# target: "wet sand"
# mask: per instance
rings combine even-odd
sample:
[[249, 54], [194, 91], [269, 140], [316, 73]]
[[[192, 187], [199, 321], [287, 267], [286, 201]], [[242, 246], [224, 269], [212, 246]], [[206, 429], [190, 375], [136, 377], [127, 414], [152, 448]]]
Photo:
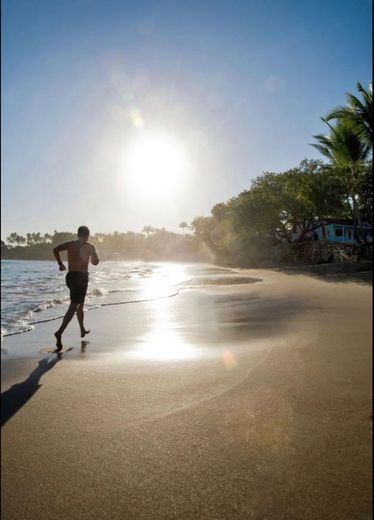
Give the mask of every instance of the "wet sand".
[[94, 310], [87, 313], [87, 327], [93, 329], [85, 343], [80, 342], [77, 322], [64, 335], [66, 346], [74, 348], [60, 357], [39, 352], [53, 345], [51, 338], [57, 322], [45, 323], [31, 333], [5, 339], [2, 369], [2, 508], [5, 519], [218, 519], [294, 520], [311, 519], [363, 520], [371, 517], [371, 285], [361, 283], [324, 281], [304, 275], [292, 275], [266, 270], [238, 270], [234, 276], [262, 279], [256, 283], [228, 285], [206, 283], [206, 272], [190, 267], [196, 278], [175, 297]]

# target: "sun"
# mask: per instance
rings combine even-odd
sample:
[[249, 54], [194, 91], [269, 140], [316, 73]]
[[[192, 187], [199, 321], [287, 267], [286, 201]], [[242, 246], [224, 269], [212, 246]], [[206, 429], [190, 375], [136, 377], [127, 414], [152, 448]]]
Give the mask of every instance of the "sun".
[[128, 146], [125, 153], [125, 168], [126, 178], [130, 185], [138, 194], [156, 196], [171, 194], [176, 191], [183, 181], [187, 167], [187, 163], [186, 152], [181, 142], [173, 136], [163, 133], [158, 133], [139, 136], [133, 141]]

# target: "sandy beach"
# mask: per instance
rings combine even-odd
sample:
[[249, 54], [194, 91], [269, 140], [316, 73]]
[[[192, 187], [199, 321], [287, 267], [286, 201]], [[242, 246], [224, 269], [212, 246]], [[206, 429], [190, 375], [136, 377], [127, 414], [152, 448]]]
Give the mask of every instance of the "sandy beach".
[[[44, 352], [55, 344], [51, 340], [57, 321], [41, 324], [32, 332], [6, 338], [2, 345], [2, 510], [4, 520], [89, 520], [166, 519], [249, 520], [365, 520], [371, 518], [371, 453], [372, 431], [371, 390], [371, 284], [348, 281], [327, 281], [302, 274], [288, 274], [267, 270], [237, 270], [230, 280], [219, 270], [190, 266], [192, 280], [173, 297], [91, 310], [86, 318], [91, 333], [81, 342], [77, 323], [73, 323], [64, 334], [64, 344], [73, 349], [58, 357]], [[252, 283], [242, 283], [247, 276]]]

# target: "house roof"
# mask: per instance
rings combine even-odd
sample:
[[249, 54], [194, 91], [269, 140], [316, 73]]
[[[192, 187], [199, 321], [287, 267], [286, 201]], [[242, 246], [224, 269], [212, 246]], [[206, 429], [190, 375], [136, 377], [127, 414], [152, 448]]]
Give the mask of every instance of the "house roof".
[[[354, 226], [354, 223], [352, 219], [343, 219], [335, 218], [337, 219], [332, 218], [329, 218], [325, 219], [326, 224], [333, 224], [349, 226]], [[371, 224], [366, 221], [363, 221], [363, 224], [365, 227], [372, 228]]]

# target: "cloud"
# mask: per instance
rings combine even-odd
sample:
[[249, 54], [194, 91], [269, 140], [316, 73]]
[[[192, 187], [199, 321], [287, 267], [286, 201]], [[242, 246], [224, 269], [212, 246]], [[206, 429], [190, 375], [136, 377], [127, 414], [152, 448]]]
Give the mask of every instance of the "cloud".
[[273, 74], [269, 75], [265, 82], [265, 90], [271, 94], [274, 94], [282, 90], [285, 85], [285, 82], [283, 78], [277, 75]]

